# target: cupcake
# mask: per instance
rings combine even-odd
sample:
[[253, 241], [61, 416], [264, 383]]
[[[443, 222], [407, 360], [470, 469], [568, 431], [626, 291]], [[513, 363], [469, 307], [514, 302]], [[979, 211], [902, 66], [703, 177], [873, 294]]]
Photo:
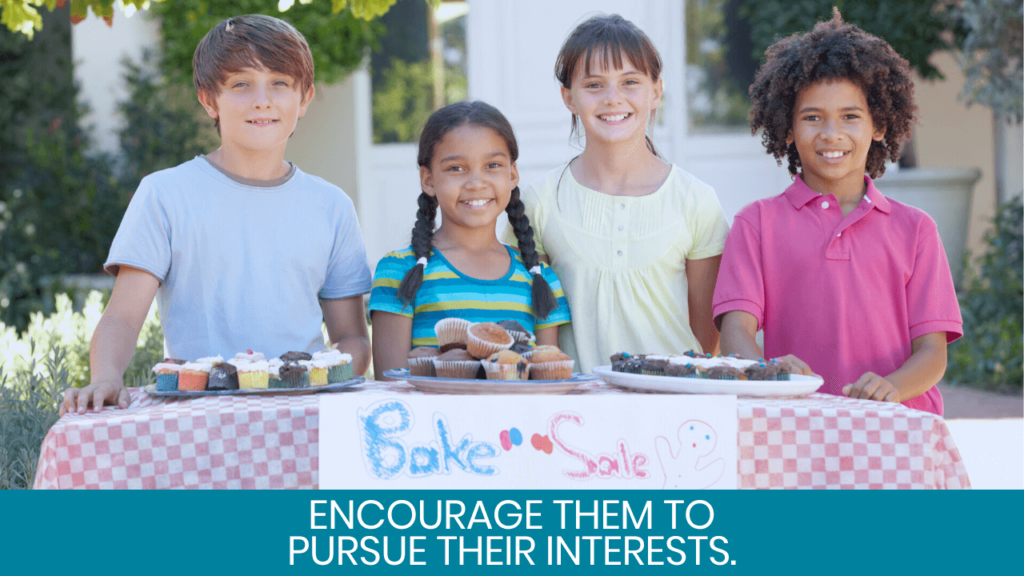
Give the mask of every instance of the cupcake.
[[204, 362], [189, 362], [181, 366], [178, 377], [178, 390], [183, 391], [201, 391], [206, 389], [208, 383], [209, 375], [212, 365]]
[[707, 370], [707, 378], [718, 380], [741, 380], [746, 379], [742, 372], [731, 366], [723, 364], [712, 367]]
[[299, 361], [299, 365], [306, 367], [308, 371], [311, 386], [323, 386], [328, 384], [328, 372], [329, 364], [326, 360], [320, 359], [315, 359], [307, 361]]
[[513, 338], [515, 343], [526, 344], [534, 337], [521, 324], [513, 320], [505, 320], [497, 323], [497, 324], [507, 331]]
[[503, 328], [495, 323], [490, 322], [472, 323], [467, 333], [467, 351], [476, 358], [483, 359], [500, 350], [510, 348], [514, 342], [512, 336]]
[[536, 347], [531, 348], [529, 352], [523, 354], [524, 358], [531, 359], [533, 354], [544, 351], [555, 351], [562, 352], [557, 346], [547, 345], [534, 346]]
[[485, 360], [481, 362], [488, 380], [527, 380], [530, 375], [531, 366], [530, 362], [517, 353], [507, 350], [501, 350], [491, 355]]
[[439, 350], [443, 353], [460, 347], [464, 349], [467, 343], [467, 331], [471, 323], [467, 320], [459, 318], [445, 318], [436, 323], [434, 328], [438, 341]]
[[235, 359], [253, 362], [258, 361], [265, 360], [264, 354], [247, 350], [246, 353], [240, 353], [236, 354]]
[[778, 371], [778, 365], [770, 362], [760, 362], [748, 367], [744, 370], [744, 374], [748, 380], [759, 381], [773, 381], [777, 379]]
[[279, 379], [284, 383], [286, 388], [305, 388], [310, 386], [310, 381], [309, 372], [307, 368], [297, 362], [286, 362], [279, 370]]
[[236, 364], [239, 379], [240, 389], [267, 389], [269, 386], [269, 364], [265, 359], [256, 361], [240, 362]]
[[419, 376], [432, 377], [436, 375], [433, 360], [441, 354], [437, 348], [422, 346], [411, 350], [408, 356], [408, 361], [409, 371], [411, 376]]
[[441, 354], [433, 359], [436, 375], [441, 378], [474, 379], [481, 367], [480, 361], [472, 356], [468, 351], [459, 349], [454, 349]]
[[219, 364], [224, 363], [224, 358], [219, 355], [217, 356], [200, 358], [195, 361], [197, 363], [205, 363], [215, 366]]
[[517, 342], [512, 345], [510, 350], [524, 356], [528, 353], [533, 349], [527, 344], [522, 344]]
[[777, 367], [777, 371], [775, 379], [779, 381], [790, 381], [791, 370], [789, 365], [787, 363], [779, 361], [778, 359], [774, 359], [770, 362]]
[[532, 353], [530, 358], [531, 368], [531, 379], [538, 380], [566, 380], [572, 378], [572, 373], [574, 365], [574, 361], [570, 356], [556, 349], [554, 350], [542, 350]]
[[291, 351], [284, 353], [279, 358], [285, 362], [296, 362], [300, 360], [312, 360], [312, 356], [309, 352], [295, 351]]
[[331, 349], [313, 353], [312, 360], [325, 362], [328, 370], [327, 377], [327, 383], [338, 383], [353, 379], [353, 372], [352, 359], [351, 355], [341, 352], [335, 349]]
[[676, 359], [672, 359], [664, 368], [664, 375], [672, 377], [695, 378], [700, 378], [704, 377], [704, 369], [693, 363], [693, 358], [684, 355], [684, 357]]
[[669, 357], [660, 355], [651, 355], [642, 359], [641, 364], [642, 374], [663, 376], [665, 373], [665, 368], [669, 362]]
[[631, 357], [623, 362], [621, 371], [625, 373], [636, 374], [642, 374], [642, 360], [637, 357]]
[[236, 366], [229, 363], [221, 363], [211, 368], [207, 388], [209, 390], [238, 390], [240, 385]]
[[268, 365], [268, 388], [275, 389], [287, 388], [287, 387], [280, 377], [280, 368], [284, 365], [284, 361], [279, 358], [275, 358], [267, 361]]
[[166, 361], [157, 364], [152, 368], [156, 376], [156, 389], [159, 391], [176, 391], [178, 388], [179, 373], [183, 365], [175, 362], [170, 362]]

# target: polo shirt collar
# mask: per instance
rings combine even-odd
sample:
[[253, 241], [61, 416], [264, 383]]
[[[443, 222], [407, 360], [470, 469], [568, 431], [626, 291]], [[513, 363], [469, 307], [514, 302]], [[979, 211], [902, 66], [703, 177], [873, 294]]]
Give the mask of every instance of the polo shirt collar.
[[[794, 207], [798, 210], [813, 200], [821, 197], [822, 195], [808, 187], [800, 175], [797, 175], [793, 183], [785, 190], [784, 194]], [[865, 175], [864, 177], [866, 185], [865, 199], [875, 208], [886, 214], [890, 213], [891, 209], [891, 204], [878, 190], [869, 176]]]

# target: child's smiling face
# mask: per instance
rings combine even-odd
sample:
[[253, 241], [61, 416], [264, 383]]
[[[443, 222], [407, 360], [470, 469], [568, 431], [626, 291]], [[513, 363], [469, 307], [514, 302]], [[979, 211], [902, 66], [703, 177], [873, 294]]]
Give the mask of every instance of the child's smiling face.
[[516, 164], [510, 157], [508, 146], [503, 138], [493, 129], [473, 124], [464, 124], [449, 131], [434, 147], [430, 167], [421, 166], [420, 171], [422, 191], [436, 198], [443, 217], [443, 226], [453, 225], [465, 228], [493, 227], [508, 205], [512, 189], [518, 185], [519, 178]]
[[837, 80], [829, 82], [818, 82], [800, 92], [797, 96], [791, 130], [786, 140], [787, 144], [795, 144], [798, 152], [804, 181], [813, 190], [821, 192], [842, 184], [852, 185], [863, 181], [869, 151], [873, 141], [880, 141], [884, 138], [885, 129], [874, 125], [865, 95], [857, 85], [847, 80]]
[[615, 68], [610, 58], [600, 58], [599, 50], [595, 50], [588, 73], [583, 65], [578, 65], [570, 88], [561, 87], [563, 102], [569, 110], [581, 119], [588, 142], [619, 143], [644, 138], [649, 118], [660, 102], [663, 84], [660, 78], [656, 81], [641, 71], [633, 64], [625, 53], [621, 53], [622, 68]]
[[246, 68], [230, 74], [221, 85], [220, 94], [213, 98], [206, 94], [200, 94], [200, 100], [210, 117], [219, 119], [220, 135], [223, 145], [247, 151], [268, 151], [285, 146], [300, 117], [304, 116], [314, 92], [313, 86], [307, 94], [303, 94], [297, 80], [289, 75], [264, 69]]

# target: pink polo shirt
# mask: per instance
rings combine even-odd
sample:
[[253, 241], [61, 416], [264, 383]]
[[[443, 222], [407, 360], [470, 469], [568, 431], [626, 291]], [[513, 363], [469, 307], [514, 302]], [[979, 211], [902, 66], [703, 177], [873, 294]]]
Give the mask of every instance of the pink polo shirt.
[[[799, 176], [783, 194], [751, 203], [737, 213], [724, 250], [713, 301], [713, 313], [717, 323], [726, 312], [741, 310], [751, 313], [764, 331], [764, 355], [770, 359], [791, 353], [804, 361], [825, 380], [819, 391], [840, 396], [842, 387], [869, 371], [885, 376], [902, 366], [911, 355], [911, 340], [924, 334], [945, 331], [949, 343], [962, 335], [962, 320], [947, 261], [935, 223], [925, 212], [883, 197], [866, 175], [867, 192], [860, 205], [844, 218], [836, 196], [813, 192]], [[943, 405], [940, 392], [934, 386], [924, 394], [903, 403], [909, 407], [942, 415]]]

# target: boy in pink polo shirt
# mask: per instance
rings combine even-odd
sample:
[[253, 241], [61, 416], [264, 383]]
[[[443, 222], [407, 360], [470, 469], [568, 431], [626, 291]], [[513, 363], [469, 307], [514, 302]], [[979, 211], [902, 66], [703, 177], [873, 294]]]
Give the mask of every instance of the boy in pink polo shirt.
[[[936, 385], [946, 370], [946, 345], [962, 335], [962, 321], [946, 257], [934, 222], [926, 213], [883, 197], [871, 181], [884, 173], [886, 159], [897, 160], [901, 142], [908, 136], [916, 110], [908, 63], [883, 40], [844, 22], [836, 11], [831, 21], [817, 24], [811, 32], [787, 38], [770, 47], [752, 86], [752, 132], [763, 129], [763, 144], [781, 162], [786, 157], [796, 181], [780, 195], [755, 202], [738, 212], [725, 246], [713, 301], [713, 314], [721, 332], [722, 354], [735, 353], [747, 357], [783, 358], [797, 373], [820, 373], [825, 381], [819, 392], [893, 402], [941, 415], [944, 407]], [[755, 333], [764, 328], [764, 353], [756, 346]]]

